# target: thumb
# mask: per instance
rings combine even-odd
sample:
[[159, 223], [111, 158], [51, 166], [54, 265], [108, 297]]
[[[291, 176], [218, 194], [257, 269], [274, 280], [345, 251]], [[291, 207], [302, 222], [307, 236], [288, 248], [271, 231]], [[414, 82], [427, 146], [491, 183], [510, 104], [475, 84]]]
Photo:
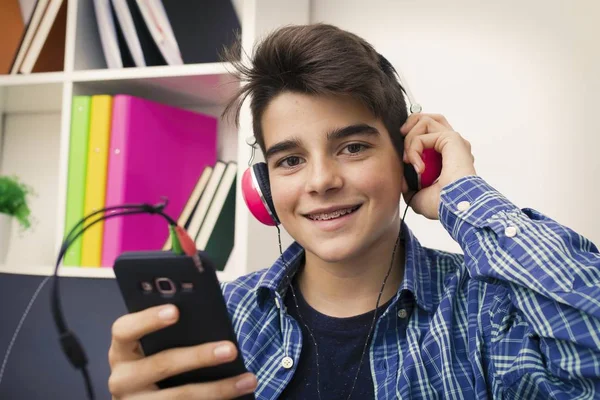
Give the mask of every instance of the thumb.
[[404, 198], [406, 203], [416, 214], [421, 215], [429, 219], [435, 220], [439, 219], [438, 211], [439, 197], [439, 182], [435, 182], [432, 186], [416, 191], [408, 191], [404, 192]]

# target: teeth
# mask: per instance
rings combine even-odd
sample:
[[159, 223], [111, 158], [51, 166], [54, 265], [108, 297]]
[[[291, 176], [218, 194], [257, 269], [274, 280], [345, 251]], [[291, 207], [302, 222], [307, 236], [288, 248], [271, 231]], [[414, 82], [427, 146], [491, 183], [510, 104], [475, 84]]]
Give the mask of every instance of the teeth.
[[337, 210], [333, 212], [320, 214], [310, 215], [309, 218], [313, 220], [327, 220], [334, 219], [339, 217], [350, 213], [356, 210], [358, 208], [356, 207], [354, 208], [345, 209], [341, 210]]

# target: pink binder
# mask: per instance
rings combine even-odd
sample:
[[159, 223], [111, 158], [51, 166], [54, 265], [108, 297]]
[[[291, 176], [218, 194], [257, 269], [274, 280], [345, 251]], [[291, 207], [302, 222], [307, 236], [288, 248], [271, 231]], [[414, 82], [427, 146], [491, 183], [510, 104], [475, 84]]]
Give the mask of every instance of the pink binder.
[[[162, 104], [130, 95], [114, 95], [106, 195], [106, 206], [134, 203], [159, 203], [162, 195], [169, 199], [165, 211], [176, 221], [204, 168], [209, 165], [214, 165], [217, 159], [217, 118]], [[160, 250], [168, 236], [168, 226], [164, 218], [154, 215], [131, 215], [106, 219], [104, 228], [102, 262], [102, 267], [112, 267], [116, 258], [124, 251]]]

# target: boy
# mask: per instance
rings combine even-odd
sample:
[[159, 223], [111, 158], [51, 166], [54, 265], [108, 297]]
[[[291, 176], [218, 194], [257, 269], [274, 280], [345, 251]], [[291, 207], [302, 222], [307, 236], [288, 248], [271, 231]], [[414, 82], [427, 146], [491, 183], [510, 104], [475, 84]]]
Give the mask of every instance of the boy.
[[[163, 378], [194, 368], [225, 362], [235, 357], [235, 349], [228, 343], [205, 344], [196, 348], [171, 350], [145, 358], [139, 353], [138, 338], [177, 321], [176, 308], [151, 309], [122, 317], [115, 322], [109, 357], [112, 373], [108, 384], [115, 399], [226, 399], [253, 391], [258, 399], [293, 398], [304, 399], [481, 398], [593, 398], [600, 395], [600, 255], [596, 247], [580, 235], [531, 209], [518, 209], [476, 174], [470, 146], [441, 115], [413, 114], [408, 118], [402, 90], [391, 67], [366, 41], [332, 26], [318, 25], [284, 27], [267, 37], [256, 50], [250, 67], [238, 66], [241, 79], [248, 81], [236, 99], [250, 95], [255, 138], [267, 161], [273, 202], [278, 218], [295, 241], [271, 267], [222, 286], [249, 374], [221, 381], [160, 390], [153, 384]], [[422, 247], [401, 219], [399, 206], [402, 193], [416, 213], [440, 221], [464, 251], [464, 256]], [[421, 173], [424, 168], [420, 153], [432, 147], [444, 157], [441, 175], [435, 185], [410, 194], [402, 173], [408, 163]], [[232, 102], [227, 112], [235, 111], [240, 102]]]

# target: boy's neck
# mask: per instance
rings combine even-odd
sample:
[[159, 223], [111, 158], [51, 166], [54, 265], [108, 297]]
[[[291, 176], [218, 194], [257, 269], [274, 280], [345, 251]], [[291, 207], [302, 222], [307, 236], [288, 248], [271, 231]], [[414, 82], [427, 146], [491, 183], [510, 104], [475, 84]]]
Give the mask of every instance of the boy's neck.
[[[334, 317], [342, 318], [360, 315], [374, 310], [381, 287], [386, 274], [389, 269], [396, 237], [378, 243], [362, 256], [341, 264], [330, 264], [307, 252], [305, 265], [298, 274], [298, 284], [304, 298], [311, 307], [323, 314]], [[404, 244], [400, 242], [396, 250], [393, 265], [378, 306], [383, 305], [396, 294], [404, 275]]]

